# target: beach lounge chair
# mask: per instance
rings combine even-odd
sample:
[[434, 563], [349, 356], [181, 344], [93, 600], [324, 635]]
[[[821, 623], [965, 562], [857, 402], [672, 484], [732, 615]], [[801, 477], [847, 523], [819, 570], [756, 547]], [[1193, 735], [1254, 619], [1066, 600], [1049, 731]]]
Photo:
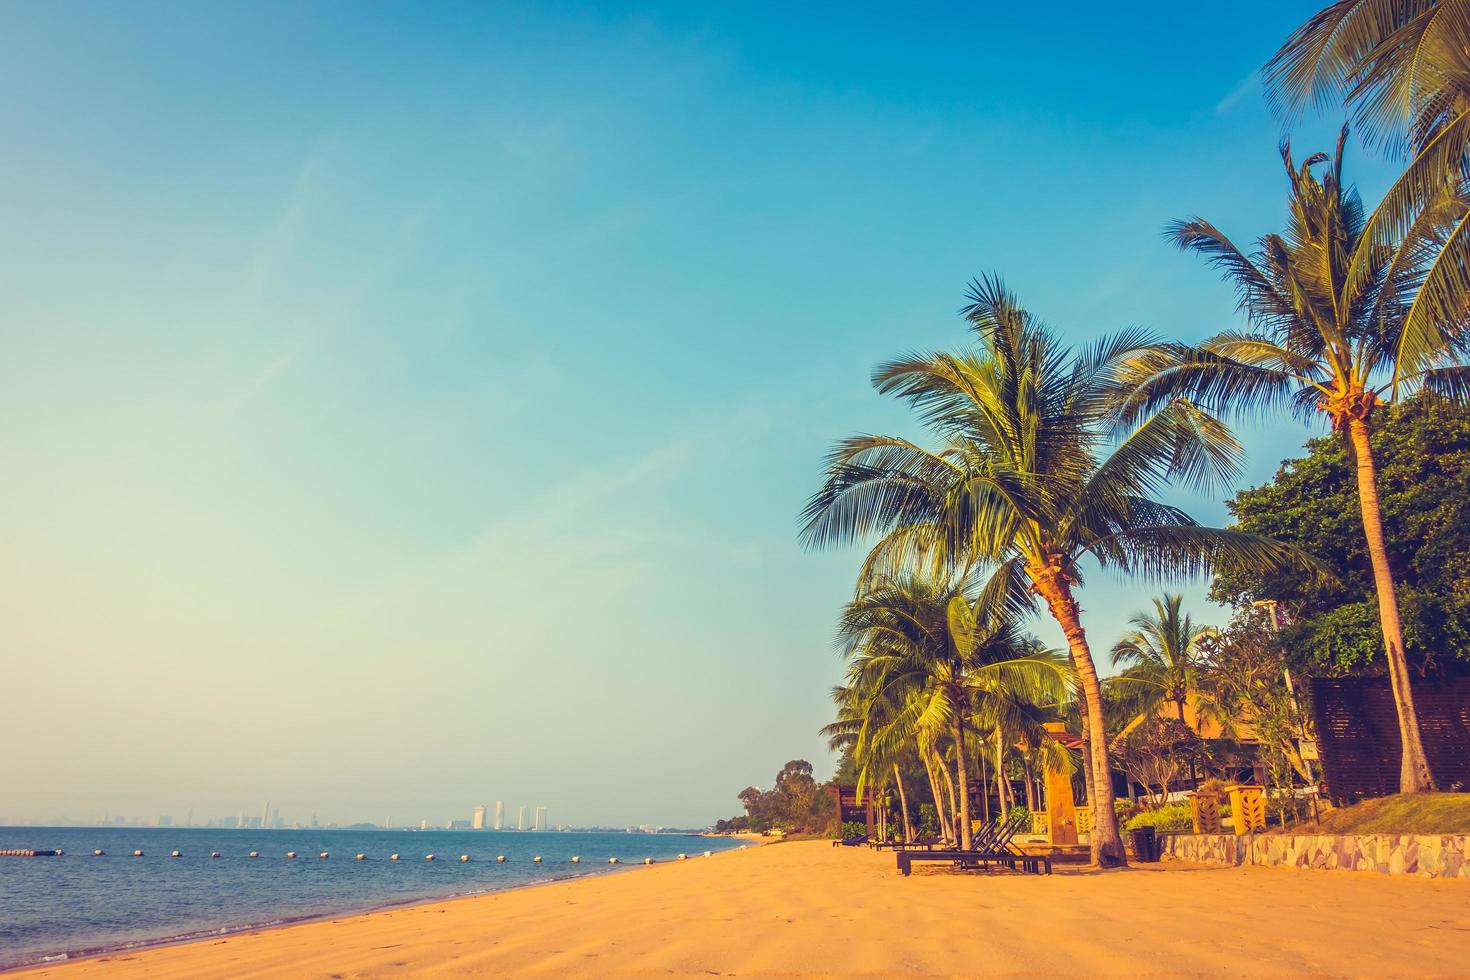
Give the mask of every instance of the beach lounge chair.
[[1013, 870], [1021, 870], [1027, 873], [1052, 873], [1052, 864], [1049, 855], [1029, 855], [1011, 841], [1029, 819], [1024, 814], [1013, 811], [1008, 819], [981, 829], [969, 850], [958, 849], [938, 850], [900, 850], [896, 853], [898, 870], [905, 876], [911, 875], [914, 861], [947, 861], [961, 868], [987, 868], [992, 864], [1003, 865]]

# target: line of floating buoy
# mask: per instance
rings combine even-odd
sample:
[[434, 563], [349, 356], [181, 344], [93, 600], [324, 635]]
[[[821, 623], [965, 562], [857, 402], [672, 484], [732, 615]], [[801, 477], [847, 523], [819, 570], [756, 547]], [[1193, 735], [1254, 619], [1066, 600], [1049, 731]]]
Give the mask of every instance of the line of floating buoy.
[[[43, 856], [61, 856], [65, 853], [61, 850], [10, 849], [0, 851], [0, 856], [38, 857]], [[177, 849], [169, 852], [169, 858], [183, 858], [183, 853]], [[467, 854], [462, 854], [458, 856], [459, 863], [470, 863], [471, 857]], [[294, 859], [298, 857], [298, 851], [285, 851], [285, 859]], [[143, 858], [146, 854], [139, 848], [131, 852], [133, 857]], [[582, 861], [581, 856], [571, 856], [568, 862], [579, 865]], [[101, 849], [93, 849], [92, 855], [98, 857], [106, 856], [106, 852]], [[358, 853], [353, 856], [355, 861], [366, 861], [365, 853]], [[613, 866], [622, 862], [618, 857], [610, 857], [607, 862]], [[505, 855], [496, 855], [496, 863], [506, 863], [508, 859]], [[256, 860], [261, 854], [257, 851], [249, 851], [247, 857]], [[531, 859], [534, 864], [543, 864], [543, 856], [537, 855]], [[391, 853], [388, 859], [395, 862], [400, 860], [401, 854]], [[425, 854], [425, 861], [436, 861], [436, 853]], [[218, 851], [211, 851], [210, 859], [219, 859], [223, 855]], [[688, 859], [686, 852], [675, 855], [676, 860], [683, 861]], [[328, 850], [318, 854], [320, 860], [329, 860]], [[656, 863], [652, 857], [646, 857], [642, 864], [649, 865]], [[703, 856], [713, 857], [712, 851], [706, 851]], [[739, 850], [747, 850], [744, 845]]]

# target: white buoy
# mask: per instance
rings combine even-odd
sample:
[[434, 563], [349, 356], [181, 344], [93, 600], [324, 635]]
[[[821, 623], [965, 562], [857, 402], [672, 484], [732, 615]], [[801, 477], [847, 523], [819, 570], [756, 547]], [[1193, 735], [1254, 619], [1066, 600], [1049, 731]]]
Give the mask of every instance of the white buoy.
[[709, 857], [713, 856], [711, 851], [707, 851], [703, 853], [705, 857]]
[[319, 858], [323, 860], [329, 859], [329, 852], [325, 851], [319, 854]]
[[539, 864], [542, 863], [542, 859], [540, 855], [533, 857], [533, 863]]
[[287, 851], [285, 857], [288, 859], [293, 859], [297, 857], [297, 852], [293, 851]]
[[210, 854], [211, 859], [219, 859], [221, 856], [220, 852], [215, 851]]
[[581, 862], [580, 856], [574, 856], [570, 858], [570, 863], [576, 864]]
[[496, 858], [497, 863], [505, 863], [507, 859], [504, 855], [498, 855]]
[[180, 850], [174, 850], [170, 852], [170, 858], [178, 858], [182, 856]]
[[432, 861], [435, 859], [435, 855], [432, 853], [430, 853], [425, 856], [425, 861]]
[[682, 861], [687, 859], [687, 855], [684, 853], [678, 853], [676, 860]]
[[141, 850], [133, 850], [133, 857], [143, 857], [145, 853]]
[[400, 856], [397, 852], [390, 855], [390, 860], [395, 862], [400, 860]]
[[612, 857], [608, 859], [608, 864], [615, 864], [619, 863], [618, 858]]
[[645, 858], [644, 865], [650, 865], [654, 863], [653, 859], [651, 857]]
[[98, 857], [105, 856], [105, 852], [100, 849], [94, 849], [93, 855]]
[[361, 853], [357, 853], [355, 856], [355, 861], [365, 861], [365, 854]]
[[252, 851], [248, 853], [248, 857], [254, 859], [259, 857], [259, 851]]
[[459, 856], [459, 860], [461, 863], [465, 863], [469, 862], [470, 858], [467, 854], [463, 854]]
[[64, 855], [64, 851], [60, 849], [54, 851], [54, 855], [59, 857]]

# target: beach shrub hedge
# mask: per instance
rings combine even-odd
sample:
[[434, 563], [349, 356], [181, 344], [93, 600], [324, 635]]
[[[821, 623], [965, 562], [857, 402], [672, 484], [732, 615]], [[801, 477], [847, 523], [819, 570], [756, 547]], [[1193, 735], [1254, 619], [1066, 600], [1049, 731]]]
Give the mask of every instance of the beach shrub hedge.
[[1192, 831], [1192, 817], [1190, 805], [1183, 803], [1172, 803], [1156, 809], [1140, 811], [1127, 821], [1126, 829], [1130, 830], [1145, 827], [1151, 827], [1160, 832]]

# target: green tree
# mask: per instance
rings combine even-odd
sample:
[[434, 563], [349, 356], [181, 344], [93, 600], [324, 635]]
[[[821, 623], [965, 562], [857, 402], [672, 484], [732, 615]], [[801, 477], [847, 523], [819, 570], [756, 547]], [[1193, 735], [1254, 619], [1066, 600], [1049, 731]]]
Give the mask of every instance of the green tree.
[[[1269, 483], [1239, 492], [1228, 504], [1237, 528], [1294, 543], [1317, 556], [1337, 574], [1332, 584], [1314, 586], [1300, 577], [1241, 567], [1217, 575], [1212, 597], [1243, 608], [1255, 600], [1276, 599], [1289, 616], [1283, 634], [1293, 670], [1319, 676], [1379, 673], [1385, 669], [1383, 640], [1377, 616], [1372, 562], [1358, 524], [1353, 462], [1349, 448], [1334, 437], [1308, 441], [1306, 455], [1285, 462]], [[1406, 656], [1411, 667], [1423, 674], [1449, 662], [1470, 663], [1470, 408], [1422, 393], [1383, 414], [1371, 437], [1374, 457], [1383, 461], [1378, 474], [1389, 564], [1395, 571]]]
[[920, 566], [955, 569], [981, 563], [994, 570], [981, 604], [1018, 612], [1039, 597], [1063, 630], [1079, 684], [1093, 776], [1093, 859], [1103, 867], [1126, 864], [1114, 807], [1099, 680], [1076, 596], [1086, 558], [1102, 566], [1154, 577], [1205, 571], [1221, 561], [1281, 562], [1290, 553], [1271, 542], [1242, 533], [1199, 526], [1184, 512], [1155, 498], [1171, 478], [1208, 489], [1233, 476], [1240, 448], [1224, 427], [1185, 400], [1169, 401], [1119, 439], [1115, 413], [1123, 396], [1120, 367], [1146, 338], [1137, 332], [1105, 340], [1078, 354], [1065, 348], [1050, 330], [1024, 310], [996, 279], [975, 283], [965, 313], [979, 342], [976, 350], [908, 357], [880, 366], [873, 376], [878, 390], [907, 400], [940, 441], [936, 450], [893, 436], [859, 436], [844, 441], [829, 456], [827, 479], [806, 508], [803, 537], [812, 546], [845, 543], [875, 533], [883, 536], [865, 563], [864, 580], [891, 578]]
[[[1393, 571], [1388, 558], [1371, 436], [1377, 408], [1415, 386], [1454, 390], [1470, 380], [1463, 366], [1426, 367], [1403, 351], [1406, 319], [1435, 248], [1438, 218], [1393, 244], [1380, 244], [1364, 235], [1363, 210], [1357, 192], [1343, 183], [1344, 128], [1332, 158], [1317, 153], [1296, 167], [1287, 144], [1281, 147], [1290, 189], [1288, 225], [1284, 233], [1263, 236], [1249, 255], [1207, 219], [1193, 218], [1172, 224], [1167, 235], [1182, 248], [1203, 256], [1235, 284], [1250, 330], [1221, 332], [1196, 348], [1167, 344], [1136, 360], [1138, 404], [1147, 405], [1188, 394], [1214, 410], [1241, 413], [1289, 405], [1304, 417], [1326, 417], [1353, 449], [1362, 528], [1372, 565], [1379, 615], [1403, 745], [1400, 787], [1406, 793], [1433, 789], [1410, 689]], [[1456, 198], [1445, 208], [1463, 217], [1466, 205]]]

